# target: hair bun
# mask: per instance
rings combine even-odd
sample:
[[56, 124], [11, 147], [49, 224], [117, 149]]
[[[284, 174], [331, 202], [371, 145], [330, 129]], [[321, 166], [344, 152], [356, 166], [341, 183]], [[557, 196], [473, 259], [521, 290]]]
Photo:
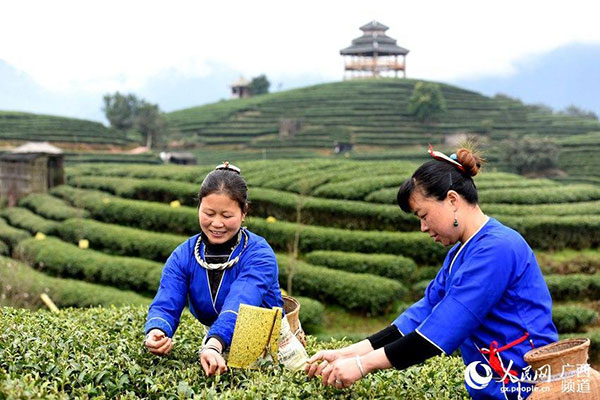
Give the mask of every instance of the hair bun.
[[477, 175], [484, 161], [477, 152], [463, 147], [456, 151], [457, 160], [464, 168], [466, 174], [472, 177]]

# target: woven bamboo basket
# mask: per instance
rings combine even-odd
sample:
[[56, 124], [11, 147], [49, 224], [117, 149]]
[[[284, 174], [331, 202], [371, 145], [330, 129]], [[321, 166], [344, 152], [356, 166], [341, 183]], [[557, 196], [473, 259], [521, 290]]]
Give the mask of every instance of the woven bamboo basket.
[[306, 346], [306, 338], [305, 333], [302, 328], [300, 322], [299, 318], [300, 306], [299, 302], [294, 298], [290, 296], [282, 296], [284, 303], [284, 308], [288, 322], [292, 331], [298, 339], [302, 344], [304, 346]]
[[544, 366], [549, 365], [552, 376], [551, 382], [540, 382], [536, 384], [535, 389], [528, 399], [533, 400], [554, 400], [558, 399], [579, 400], [600, 400], [600, 373], [590, 367], [588, 371], [569, 375], [565, 370], [565, 377], [560, 378], [564, 366], [581, 366], [587, 364], [590, 340], [586, 338], [579, 339], [565, 339], [527, 352], [524, 356], [524, 360], [531, 365], [533, 371], [542, 370]]

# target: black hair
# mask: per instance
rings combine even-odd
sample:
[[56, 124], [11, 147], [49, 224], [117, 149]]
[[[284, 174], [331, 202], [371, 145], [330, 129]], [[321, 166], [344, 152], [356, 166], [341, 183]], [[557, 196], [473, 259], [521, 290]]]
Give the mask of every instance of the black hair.
[[454, 165], [442, 160], [433, 159], [420, 166], [414, 173], [411, 178], [407, 180], [400, 186], [397, 196], [397, 203], [403, 211], [408, 213], [412, 212], [409, 202], [410, 197], [416, 189], [421, 190], [424, 197], [432, 197], [440, 201], [445, 199], [449, 190], [454, 190], [459, 194], [470, 204], [474, 205], [478, 203], [478, 195], [476, 187], [472, 177], [476, 175], [481, 165], [481, 159], [473, 155], [468, 151], [462, 149], [457, 152], [459, 161], [465, 168], [464, 172], [460, 170]]
[[242, 212], [246, 213], [248, 209], [248, 190], [247, 185], [243, 177], [237, 172], [230, 169], [219, 169], [211, 172], [206, 176], [202, 183], [198, 196], [198, 206], [200, 206], [203, 198], [214, 193], [223, 194], [227, 194], [230, 198], [238, 203]]

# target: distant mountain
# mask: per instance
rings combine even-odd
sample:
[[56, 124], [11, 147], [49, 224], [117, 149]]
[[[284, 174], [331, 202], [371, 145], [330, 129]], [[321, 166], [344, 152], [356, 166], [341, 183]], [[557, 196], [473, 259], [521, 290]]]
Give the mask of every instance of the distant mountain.
[[518, 62], [515, 66], [517, 72], [511, 76], [505, 77], [489, 77], [473, 80], [462, 79], [452, 81], [453, 84], [480, 92], [487, 95], [502, 93], [519, 98], [526, 103], [542, 103], [550, 106], [556, 110], [563, 109], [572, 104], [584, 109], [593, 111], [600, 117], [600, 50], [600, 44], [571, 44], [546, 53], [526, 58]]
[[[521, 99], [527, 103], [543, 103], [560, 110], [571, 104], [594, 111], [600, 116], [600, 79], [600, 44], [571, 44], [547, 53], [522, 59], [515, 65], [516, 73], [508, 77], [488, 77], [474, 80], [460, 79], [448, 82], [489, 95], [504, 93]], [[34, 79], [0, 59], [0, 110], [14, 110], [89, 119], [106, 122], [101, 110], [103, 92], [72, 91], [68, 93], [57, 93], [46, 90], [36, 83]], [[187, 75], [175, 70], [167, 70], [149, 79], [144, 86], [132, 92], [154, 103], [158, 103], [165, 112], [209, 103], [229, 98], [229, 84], [240, 76], [240, 72], [221, 65], [211, 65], [212, 74], [203, 77]], [[268, 77], [272, 82], [271, 91], [285, 90], [326, 82], [323, 77], [315, 73], [302, 76]]]

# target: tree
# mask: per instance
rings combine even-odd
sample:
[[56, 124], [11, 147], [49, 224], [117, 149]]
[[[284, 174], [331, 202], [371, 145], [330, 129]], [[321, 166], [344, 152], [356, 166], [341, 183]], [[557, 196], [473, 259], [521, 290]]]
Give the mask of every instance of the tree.
[[514, 139], [507, 140], [503, 142], [504, 159], [514, 167], [519, 174], [538, 173], [557, 168], [558, 164], [558, 148], [554, 142], [546, 138], [533, 138]]
[[122, 95], [117, 91], [114, 95], [107, 94], [103, 97], [104, 105], [102, 109], [111, 126], [112, 127], [119, 130], [124, 130], [132, 128], [134, 123], [134, 119], [136, 111], [141, 101], [134, 94]]
[[134, 94], [123, 95], [117, 92], [113, 95], [106, 94], [103, 99], [104, 104], [103, 110], [112, 127], [120, 131], [124, 131], [132, 128], [143, 134], [146, 140], [146, 145], [149, 149], [160, 139], [166, 127], [166, 121], [158, 106], [159, 105], [149, 103], [142, 99], [138, 99]]
[[135, 129], [142, 133], [146, 138], [146, 147], [150, 148], [159, 141], [165, 131], [166, 123], [162, 113], [157, 105], [148, 103], [142, 100], [137, 110], [134, 121]]
[[249, 85], [249, 90], [251, 95], [256, 95], [265, 94], [269, 92], [270, 83], [264, 74], [254, 77], [251, 81]]
[[598, 117], [594, 112], [582, 109], [574, 105], [571, 105], [559, 112], [559, 114], [577, 117], [594, 120], [598, 120]]
[[409, 100], [408, 107], [408, 112], [420, 121], [424, 123], [436, 119], [438, 116], [446, 111], [446, 103], [440, 88], [438, 84], [429, 82], [416, 82], [412, 95]]

